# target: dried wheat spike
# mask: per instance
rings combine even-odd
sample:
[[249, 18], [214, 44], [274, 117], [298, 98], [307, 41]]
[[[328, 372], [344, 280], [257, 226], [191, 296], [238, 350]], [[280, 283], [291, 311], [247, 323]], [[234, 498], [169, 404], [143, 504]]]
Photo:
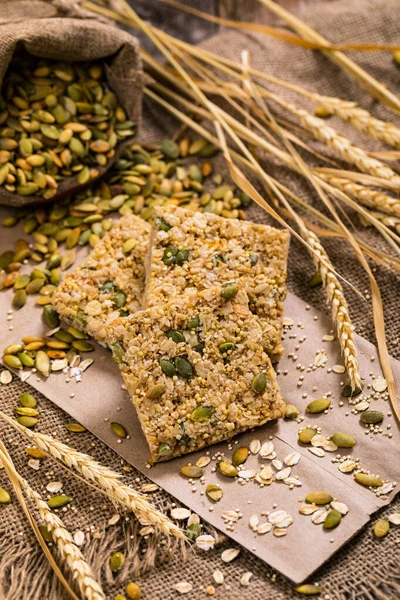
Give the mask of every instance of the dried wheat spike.
[[389, 180], [396, 184], [400, 187], [400, 177], [391, 168], [380, 161], [371, 157], [363, 150], [355, 145], [347, 138], [339, 134], [336, 130], [329, 126], [321, 119], [312, 115], [304, 109], [298, 107], [292, 103], [284, 100], [274, 94], [274, 99], [298, 117], [302, 126], [311, 132], [315, 138], [323, 142], [333, 149], [346, 161], [356, 165], [362, 172], [371, 174], [377, 177]]
[[181, 539], [186, 539], [184, 532], [167, 517], [159, 511], [140, 493], [120, 481], [120, 474], [104, 466], [86, 454], [77, 451], [63, 443], [47, 435], [32, 431], [24, 427], [3, 413], [1, 413], [2, 418], [28, 438], [34, 442], [37, 446], [65, 464], [67, 467], [75, 469], [83, 478], [106, 491], [110, 498], [127, 508], [134, 513], [140, 522], [153, 525], [157, 531], [161, 532], [168, 537], [172, 536]]
[[323, 179], [333, 186], [355, 198], [364, 206], [386, 213], [389, 215], [400, 216], [400, 199], [394, 198], [382, 193], [353, 182], [349, 179], [332, 176], [323, 173], [319, 173], [319, 177]]
[[334, 272], [333, 266], [328, 256], [319, 241], [318, 238], [312, 231], [308, 230], [307, 241], [313, 250], [312, 256], [316, 267], [321, 274], [324, 288], [329, 302], [332, 308], [332, 317], [337, 329], [338, 338], [344, 359], [345, 364], [349, 377], [352, 390], [362, 387], [356, 348], [354, 340], [354, 328], [351, 322], [347, 303], [341, 286]]
[[95, 579], [91, 568], [85, 559], [82, 553], [74, 542], [71, 534], [65, 527], [61, 519], [49, 508], [47, 504], [37, 492], [31, 488], [27, 481], [20, 476], [16, 474], [21, 485], [27, 497], [34, 502], [43, 521], [48, 530], [51, 534], [61, 556], [68, 566], [72, 574], [74, 580], [78, 585], [83, 597], [89, 600], [105, 600], [106, 597], [101, 587]]
[[[370, 215], [377, 219], [383, 224], [387, 227], [394, 229], [396, 233], [400, 234], [400, 217], [392, 216], [376, 211], [370, 211]], [[366, 223], [367, 227], [371, 223]]]
[[348, 122], [354, 127], [361, 132], [376, 140], [382, 141], [396, 149], [400, 149], [400, 129], [391, 123], [385, 122], [374, 117], [366, 110], [361, 108], [354, 102], [339, 99], [325, 96], [313, 95], [313, 99], [320, 102], [321, 106], [331, 113]]

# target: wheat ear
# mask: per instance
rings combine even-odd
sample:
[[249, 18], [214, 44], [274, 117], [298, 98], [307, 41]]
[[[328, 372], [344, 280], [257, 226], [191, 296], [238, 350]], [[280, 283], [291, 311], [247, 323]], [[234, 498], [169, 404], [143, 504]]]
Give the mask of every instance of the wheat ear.
[[[400, 217], [390, 216], [384, 213], [377, 211], [371, 211], [370, 214], [377, 219], [387, 227], [393, 229], [400, 234]], [[362, 219], [363, 224], [368, 226], [371, 224], [365, 221], [367, 220]]]
[[134, 513], [140, 522], [153, 525], [156, 529], [168, 537], [172, 536], [181, 539], [186, 539], [184, 532], [166, 516], [159, 511], [138, 492], [120, 481], [121, 475], [96, 461], [91, 457], [72, 448], [50, 436], [29, 430], [1, 411], [0, 416], [6, 421], [41, 449], [57, 460], [61, 461], [67, 467], [75, 469], [84, 479], [105, 491], [112, 500], [124, 506]]
[[391, 168], [380, 161], [371, 157], [363, 150], [355, 145], [347, 138], [339, 134], [336, 130], [329, 126], [321, 119], [311, 114], [307, 111], [289, 102], [274, 94], [268, 94], [278, 103], [297, 116], [302, 126], [313, 134], [315, 138], [321, 141], [334, 150], [345, 160], [356, 165], [362, 172], [371, 174], [377, 177], [389, 180], [400, 186], [400, 177]]
[[360, 107], [354, 102], [342, 100], [338, 98], [317, 95], [313, 93], [312, 98], [320, 103], [322, 107], [331, 113], [348, 122], [354, 127], [361, 132], [376, 140], [382, 141], [396, 149], [400, 148], [400, 129], [391, 123], [388, 123], [374, 117], [366, 110]]
[[322, 173], [318, 173], [319, 177], [330, 184], [355, 198], [362, 204], [367, 207], [386, 213], [390, 215], [400, 216], [400, 199], [394, 198], [387, 195], [364, 186], [345, 178], [337, 177]]
[[329, 258], [316, 235], [311, 231], [307, 229], [307, 241], [313, 250], [312, 258], [316, 267], [321, 275], [325, 291], [332, 308], [332, 317], [337, 329], [338, 338], [344, 359], [345, 364], [349, 377], [352, 390], [362, 387], [356, 348], [354, 338], [354, 329], [351, 322], [347, 303], [343, 293], [342, 287], [338, 279], [334, 273], [334, 268]]
[[28, 499], [34, 503], [39, 514], [43, 522], [47, 529], [51, 534], [56, 545], [61, 558], [66, 563], [72, 574], [73, 578], [76, 582], [83, 597], [89, 600], [105, 600], [106, 596], [98, 582], [95, 579], [91, 568], [80, 550], [74, 542], [71, 534], [65, 527], [63, 522], [48, 506], [39, 493], [32, 489], [28, 482], [18, 473], [4, 445], [0, 442], [0, 460], [3, 464], [12, 480], [14, 487], [19, 485], [22, 489]]

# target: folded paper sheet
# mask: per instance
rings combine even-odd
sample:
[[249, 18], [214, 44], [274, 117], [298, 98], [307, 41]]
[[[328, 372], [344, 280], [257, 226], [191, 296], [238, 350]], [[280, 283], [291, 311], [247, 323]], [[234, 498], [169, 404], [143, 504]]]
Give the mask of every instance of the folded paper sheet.
[[[361, 401], [361, 395], [350, 402], [340, 394], [346, 377], [337, 366], [343, 364], [338, 343], [330, 336], [331, 320], [293, 295], [289, 295], [285, 305], [285, 316], [294, 322], [285, 332], [283, 342], [285, 353], [278, 366], [278, 378], [286, 403], [296, 405], [305, 417], [301, 424], [288, 420], [270, 423], [235, 438], [234, 443], [222, 443], [209, 449], [211, 458], [223, 453], [230, 458], [234, 449], [259, 438], [261, 444], [272, 440], [277, 459], [281, 461], [291, 453], [299, 452], [302, 458], [292, 469], [290, 476], [298, 479], [302, 486], [284, 484], [283, 480], [262, 486], [254, 480], [231, 479], [220, 475], [215, 469], [215, 458], [205, 469], [205, 485], [197, 480], [194, 485], [179, 473], [180, 467], [205, 455], [206, 450], [148, 468], [149, 450], [126, 392], [122, 388], [122, 379], [109, 351], [99, 346], [89, 355], [95, 361], [82, 375], [82, 381], [78, 383], [73, 379], [67, 384], [64, 373], [52, 373], [46, 382], [32, 373], [28, 382], [83, 425], [135, 467], [203, 518], [296, 583], [301, 582], [309, 576], [367, 523], [371, 514], [392, 500], [397, 489], [380, 496], [355, 481], [353, 473], [342, 473], [338, 467], [346, 456], [359, 460], [359, 466], [389, 483], [399, 481], [400, 435], [385, 392], [375, 392], [373, 378], [381, 376], [376, 349], [366, 340], [357, 336], [362, 373], [365, 378], [364, 396], [369, 396], [371, 408], [384, 412], [384, 420], [376, 429], [378, 433], [367, 433], [354, 406]], [[34, 306], [34, 298], [30, 297], [25, 307], [13, 313], [12, 330], [6, 320], [12, 297], [12, 291], [0, 292], [1, 348], [18, 341], [25, 335], [43, 335], [47, 329], [40, 320], [41, 308]], [[327, 530], [312, 522], [311, 517], [299, 514], [302, 499], [313, 490], [324, 490], [348, 506], [349, 511], [337, 529]], [[318, 426], [325, 437], [339, 431], [350, 434], [357, 440], [354, 448], [327, 452], [320, 458], [309, 451], [312, 446], [298, 444], [298, 430], [308, 425]], [[262, 523], [267, 520], [266, 512], [271, 513], [278, 510], [286, 510], [295, 519], [284, 537], [275, 537], [272, 532], [260, 535], [249, 527], [249, 518], [256, 514]], [[326, 414], [304, 414], [309, 401], [327, 395], [332, 403]], [[217, 503], [212, 503], [203, 492], [208, 483], [218, 483], [224, 489], [224, 497]], [[22, 236], [18, 228], [1, 231], [0, 252], [11, 247], [14, 240]], [[247, 471], [261, 471], [261, 465], [271, 465], [271, 460], [251, 454], [245, 465]], [[228, 531], [222, 516], [225, 511], [239, 509], [244, 516]], [[128, 429], [130, 437], [120, 443], [109, 427], [112, 420], [121, 423]], [[396, 381], [400, 382], [400, 362], [392, 360]], [[1, 209], [0, 218], [8, 213]]]

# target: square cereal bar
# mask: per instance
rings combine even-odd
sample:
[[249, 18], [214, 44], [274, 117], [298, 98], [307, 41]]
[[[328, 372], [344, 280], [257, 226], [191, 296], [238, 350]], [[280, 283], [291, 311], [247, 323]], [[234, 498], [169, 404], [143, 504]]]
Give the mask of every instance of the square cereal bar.
[[228, 284], [177, 298], [167, 305], [158, 305], [117, 320], [108, 326], [115, 343], [111, 347], [137, 412], [154, 461], [166, 460], [230, 438], [239, 432], [261, 425], [270, 420], [285, 416], [285, 405], [278, 386], [275, 372], [261, 344], [262, 332], [257, 318], [249, 312], [247, 295], [234, 284]]
[[201, 213], [175, 207], [156, 207], [154, 211], [154, 222], [151, 239], [151, 252], [146, 263], [146, 289], [144, 297], [144, 308], [168, 302], [191, 288], [200, 290], [216, 284], [232, 280], [239, 281], [248, 294], [250, 310], [259, 318], [263, 333], [263, 346], [273, 362], [278, 361], [282, 353], [281, 336], [283, 305], [286, 294], [286, 270], [289, 241], [289, 233], [269, 226], [235, 219], [226, 219], [210, 213]]
[[53, 295], [53, 305], [62, 318], [79, 329], [86, 332], [100, 342], [107, 342], [106, 323], [115, 320], [118, 316], [133, 313], [141, 308], [145, 277], [144, 260], [149, 246], [150, 226], [142, 219], [131, 214], [126, 214], [115, 224], [77, 268], [74, 272], [68, 274]]

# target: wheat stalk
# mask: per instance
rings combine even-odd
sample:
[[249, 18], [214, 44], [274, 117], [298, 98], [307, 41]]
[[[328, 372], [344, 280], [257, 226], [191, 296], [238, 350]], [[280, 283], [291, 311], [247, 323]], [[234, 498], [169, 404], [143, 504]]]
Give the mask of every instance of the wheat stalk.
[[168, 537], [172, 536], [181, 539], [186, 539], [182, 530], [159, 511], [138, 492], [120, 481], [121, 475], [96, 461], [91, 457], [72, 448], [48, 435], [36, 432], [26, 428], [0, 411], [0, 417], [11, 425], [40, 448], [57, 460], [61, 461], [66, 466], [75, 470], [87, 481], [94, 484], [106, 492], [112, 500], [124, 506], [134, 513], [140, 522], [153, 525], [156, 529]]
[[[24, 511], [29, 510], [23, 499], [21, 492], [22, 488], [27, 498], [33, 502], [42, 520], [57, 546], [60, 555], [71, 571], [74, 581], [76, 581], [83, 596], [89, 600], [105, 600], [106, 597], [101, 587], [95, 579], [92, 570], [80, 550], [74, 542], [71, 534], [65, 527], [62, 521], [48, 506], [39, 493], [32, 489], [28, 482], [18, 473], [8, 452], [3, 443], [0, 440], [0, 461], [3, 465], [20, 500]], [[66, 588], [73, 597], [77, 598], [67, 584]], [[31, 522], [34, 518], [29, 514]]]
[[[395, 230], [398, 233], [400, 233], [400, 217], [392, 216], [383, 213], [378, 211], [371, 211], [371, 215], [388, 227]], [[371, 224], [362, 219], [364, 225], [368, 226]]]
[[350, 319], [348, 307], [341, 284], [333, 272], [333, 266], [329, 258], [316, 235], [312, 231], [308, 230], [307, 242], [312, 247], [314, 251], [312, 255], [314, 263], [320, 273], [329, 302], [332, 308], [332, 318], [336, 325], [338, 337], [345, 363], [346, 369], [349, 375], [351, 386], [353, 391], [362, 387], [360, 374], [354, 337], [354, 329]]
[[376, 210], [381, 211], [390, 215], [400, 216], [400, 199], [397, 199], [354, 182], [345, 178], [337, 177], [323, 173], [319, 173], [319, 177], [333, 186], [343, 191], [360, 201], [363, 205]]
[[342, 100], [338, 98], [323, 96], [316, 94], [312, 94], [312, 99], [320, 104], [331, 113], [348, 122], [355, 128], [373, 139], [381, 141], [397, 149], [400, 148], [400, 129], [391, 123], [388, 123], [374, 117], [366, 110], [360, 107], [354, 102]]
[[314, 137], [327, 145], [334, 150], [345, 160], [356, 165], [362, 172], [371, 174], [379, 178], [388, 179], [400, 187], [400, 177], [389, 167], [378, 160], [369, 156], [365, 151], [355, 145], [347, 138], [339, 134], [336, 130], [329, 126], [321, 119], [310, 114], [307, 110], [300, 108], [294, 104], [281, 98], [275, 94], [270, 93], [269, 96], [278, 103], [297, 116], [302, 126], [311, 132]]

